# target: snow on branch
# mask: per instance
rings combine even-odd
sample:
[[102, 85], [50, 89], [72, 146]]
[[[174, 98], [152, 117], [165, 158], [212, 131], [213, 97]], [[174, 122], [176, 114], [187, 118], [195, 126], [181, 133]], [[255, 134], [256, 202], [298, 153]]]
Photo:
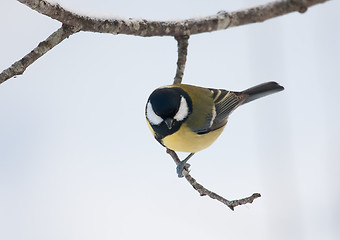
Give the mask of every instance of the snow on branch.
[[45, 0], [17, 0], [40, 13], [59, 21], [67, 25], [80, 26], [82, 31], [119, 34], [123, 34], [139, 36], [168, 36], [191, 35], [225, 29], [229, 27], [244, 25], [251, 23], [262, 22], [268, 19], [283, 15], [292, 12], [297, 11], [303, 13], [311, 6], [328, 0], [284, 0], [271, 2], [266, 4], [234, 12], [220, 11], [217, 14], [200, 18], [193, 18], [177, 21], [158, 21], [142, 19], [136, 19], [130, 18], [126, 19], [120, 18], [111, 18], [105, 19], [88, 16], [79, 15], [75, 13], [68, 11], [58, 4], [52, 4]]
[[[25, 56], [0, 73], [0, 84], [11, 78], [21, 74], [26, 70], [26, 68], [51, 49], [70, 36], [80, 31], [130, 35], [147, 37], [156, 36], [172, 36], [177, 40], [178, 46], [178, 54], [177, 69], [174, 81], [174, 84], [181, 83], [185, 67], [188, 44], [188, 40], [190, 35], [216, 31], [247, 24], [260, 22], [296, 11], [303, 13], [311, 6], [328, 1], [329, 0], [283, 0], [271, 2], [266, 4], [233, 12], [221, 11], [214, 15], [198, 18], [193, 18], [176, 21], [158, 21], [142, 19], [104, 18], [97, 18], [90, 16], [81, 15], [70, 11], [57, 4], [51, 3], [45, 0], [17, 0], [32, 9], [62, 23], [62, 27], [53, 33], [45, 40], [38, 44], [38, 46]], [[255, 193], [249, 197], [237, 200], [230, 201], [207, 189], [201, 185], [190, 175], [188, 171], [184, 171], [185, 178], [202, 196], [206, 195], [223, 203], [233, 210], [235, 206], [251, 203], [257, 198], [261, 196], [259, 193]], [[167, 150], [171, 156], [177, 165], [180, 161], [175, 151]]]
[[184, 71], [186, 56], [187, 39], [183, 39], [183, 35], [189, 37], [190, 35], [226, 29], [231, 27], [260, 22], [295, 11], [303, 13], [311, 6], [328, 1], [329, 0], [284, 0], [271, 2], [266, 4], [242, 10], [230, 12], [220, 10], [217, 14], [200, 18], [193, 18], [177, 21], [155, 21], [143, 19], [104, 18], [97, 18], [77, 14], [65, 9], [58, 4], [50, 3], [45, 0], [17, 0], [38, 12], [61, 22], [63, 26], [44, 41], [40, 43], [37, 47], [21, 59], [0, 73], [0, 84], [13, 77], [22, 74], [28, 66], [66, 38], [75, 33], [81, 31], [131, 35], [148, 37], [155, 36], [175, 36], [178, 42], [179, 52], [177, 74], [176, 72], [175, 83], [180, 83]]

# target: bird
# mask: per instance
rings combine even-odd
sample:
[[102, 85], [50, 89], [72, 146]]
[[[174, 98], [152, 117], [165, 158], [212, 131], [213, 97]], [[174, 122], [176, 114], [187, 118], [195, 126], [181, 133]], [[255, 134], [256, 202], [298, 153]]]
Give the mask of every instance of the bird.
[[284, 87], [273, 81], [260, 84], [242, 91], [231, 91], [223, 89], [206, 88], [187, 84], [177, 84], [160, 87], [154, 90], [149, 97], [145, 109], [145, 113], [147, 124], [155, 139], [163, 146], [170, 150], [190, 153], [187, 157], [178, 164], [176, 170], [179, 177], [183, 177], [183, 169], [189, 167], [188, 160], [196, 153], [210, 146], [220, 135], [224, 129], [228, 121], [229, 115], [237, 108], [242, 105], [271, 94], [284, 90]]

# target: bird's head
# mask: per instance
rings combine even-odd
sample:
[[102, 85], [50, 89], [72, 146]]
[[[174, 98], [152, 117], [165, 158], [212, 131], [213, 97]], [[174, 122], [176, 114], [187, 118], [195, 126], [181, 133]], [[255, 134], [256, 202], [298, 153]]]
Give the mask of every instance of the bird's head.
[[177, 131], [180, 127], [183, 121], [191, 114], [192, 110], [192, 104], [191, 100], [189, 96], [185, 91], [178, 87], [167, 86], [167, 87], [158, 88], [151, 94], [147, 102], [145, 113], [148, 121], [155, 132], [157, 134], [163, 137], [171, 134]]

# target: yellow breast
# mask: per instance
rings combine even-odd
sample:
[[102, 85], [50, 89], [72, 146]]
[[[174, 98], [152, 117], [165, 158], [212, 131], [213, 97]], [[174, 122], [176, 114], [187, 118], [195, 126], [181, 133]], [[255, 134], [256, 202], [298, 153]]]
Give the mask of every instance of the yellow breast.
[[191, 131], [186, 125], [186, 123], [184, 123], [177, 132], [162, 139], [162, 143], [168, 148], [175, 151], [187, 152], [194, 153], [202, 150], [210, 146], [218, 137], [222, 133], [224, 126], [214, 131], [204, 134], [197, 134]]

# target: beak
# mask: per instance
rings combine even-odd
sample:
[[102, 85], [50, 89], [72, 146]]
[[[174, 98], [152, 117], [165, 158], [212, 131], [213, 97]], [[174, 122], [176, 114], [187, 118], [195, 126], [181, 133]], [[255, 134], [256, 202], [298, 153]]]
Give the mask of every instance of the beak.
[[165, 119], [164, 121], [166, 124], [169, 130], [170, 129], [172, 128], [174, 123], [174, 119], [170, 118]]

